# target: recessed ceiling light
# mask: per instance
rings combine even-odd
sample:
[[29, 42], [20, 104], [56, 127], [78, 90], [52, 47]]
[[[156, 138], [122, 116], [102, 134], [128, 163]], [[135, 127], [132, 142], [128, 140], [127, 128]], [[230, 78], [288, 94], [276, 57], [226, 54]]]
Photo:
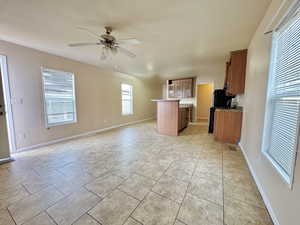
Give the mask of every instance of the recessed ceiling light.
[[148, 63], [147, 65], [147, 69], [148, 71], [152, 71], [153, 70], [153, 66], [152, 63]]

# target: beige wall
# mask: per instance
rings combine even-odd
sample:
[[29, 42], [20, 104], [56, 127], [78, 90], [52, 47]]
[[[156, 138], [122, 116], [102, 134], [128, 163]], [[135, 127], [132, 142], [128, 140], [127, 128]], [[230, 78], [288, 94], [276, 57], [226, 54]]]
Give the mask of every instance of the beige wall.
[[[155, 104], [150, 100], [161, 96], [161, 90], [160, 86], [149, 80], [142, 80], [135, 77], [113, 72], [75, 61], [34, 50], [6, 42], [0, 40], [0, 54], [7, 56], [8, 69], [13, 105], [13, 110], [15, 127], [17, 144], [17, 148], [22, 148], [42, 143], [99, 129], [129, 122], [150, 118], [155, 116]], [[78, 122], [74, 124], [59, 126], [46, 129], [44, 119], [43, 106], [41, 69], [42, 66], [48, 68], [66, 71], [74, 72], [76, 85], [77, 111]], [[128, 83], [133, 85], [134, 99], [134, 116], [121, 116], [121, 105], [120, 86], [122, 82]]]
[[261, 186], [267, 201], [270, 205], [271, 213], [275, 215], [280, 225], [300, 225], [300, 220], [299, 216], [300, 208], [300, 164], [299, 160], [300, 154], [298, 154], [297, 163], [295, 171], [295, 181], [293, 190], [290, 190], [288, 186], [266, 158], [262, 154], [261, 148], [263, 129], [265, 106], [266, 93], [270, 55], [271, 43], [271, 34], [265, 36], [264, 33], [283, 1], [281, 0], [273, 0], [264, 18], [256, 32], [249, 46], [245, 94], [243, 102], [244, 108], [244, 116], [241, 141], [241, 145], [249, 161], [253, 171], [257, 178], [257, 180]]

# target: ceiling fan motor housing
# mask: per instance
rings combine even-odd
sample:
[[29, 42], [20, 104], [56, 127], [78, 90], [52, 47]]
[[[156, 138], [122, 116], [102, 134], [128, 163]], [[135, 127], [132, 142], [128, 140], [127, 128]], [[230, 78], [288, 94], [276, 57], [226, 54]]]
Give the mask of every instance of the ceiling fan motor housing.
[[105, 29], [106, 30], [106, 34], [108, 34], [109, 35], [112, 31], [112, 27], [108, 26], [106, 26]]

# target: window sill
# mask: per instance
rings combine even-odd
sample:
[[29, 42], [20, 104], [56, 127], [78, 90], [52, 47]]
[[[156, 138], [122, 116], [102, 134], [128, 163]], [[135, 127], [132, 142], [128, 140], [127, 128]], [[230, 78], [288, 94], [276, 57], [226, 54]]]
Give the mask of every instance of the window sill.
[[51, 124], [46, 124], [46, 129], [49, 129], [53, 127], [61, 126], [66, 125], [73, 124], [77, 123], [77, 120], [73, 121], [65, 122], [63, 122]]
[[267, 160], [272, 166], [280, 175], [280, 176], [287, 185], [288, 185], [289, 189], [292, 189], [293, 187], [293, 178], [289, 177], [288, 175], [280, 166], [266, 151], [263, 151], [263, 154]]

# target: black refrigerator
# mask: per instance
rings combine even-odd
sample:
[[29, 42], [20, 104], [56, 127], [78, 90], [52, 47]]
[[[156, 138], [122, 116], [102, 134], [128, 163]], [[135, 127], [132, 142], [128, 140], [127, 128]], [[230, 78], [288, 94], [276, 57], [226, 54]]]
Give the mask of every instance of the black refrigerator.
[[216, 89], [213, 94], [214, 94], [213, 103], [213, 107], [210, 108], [210, 113], [209, 122], [208, 133], [213, 133], [214, 125], [214, 114], [216, 109], [219, 108], [230, 108], [231, 106], [231, 100], [236, 96], [226, 96], [226, 90], [224, 89]]

